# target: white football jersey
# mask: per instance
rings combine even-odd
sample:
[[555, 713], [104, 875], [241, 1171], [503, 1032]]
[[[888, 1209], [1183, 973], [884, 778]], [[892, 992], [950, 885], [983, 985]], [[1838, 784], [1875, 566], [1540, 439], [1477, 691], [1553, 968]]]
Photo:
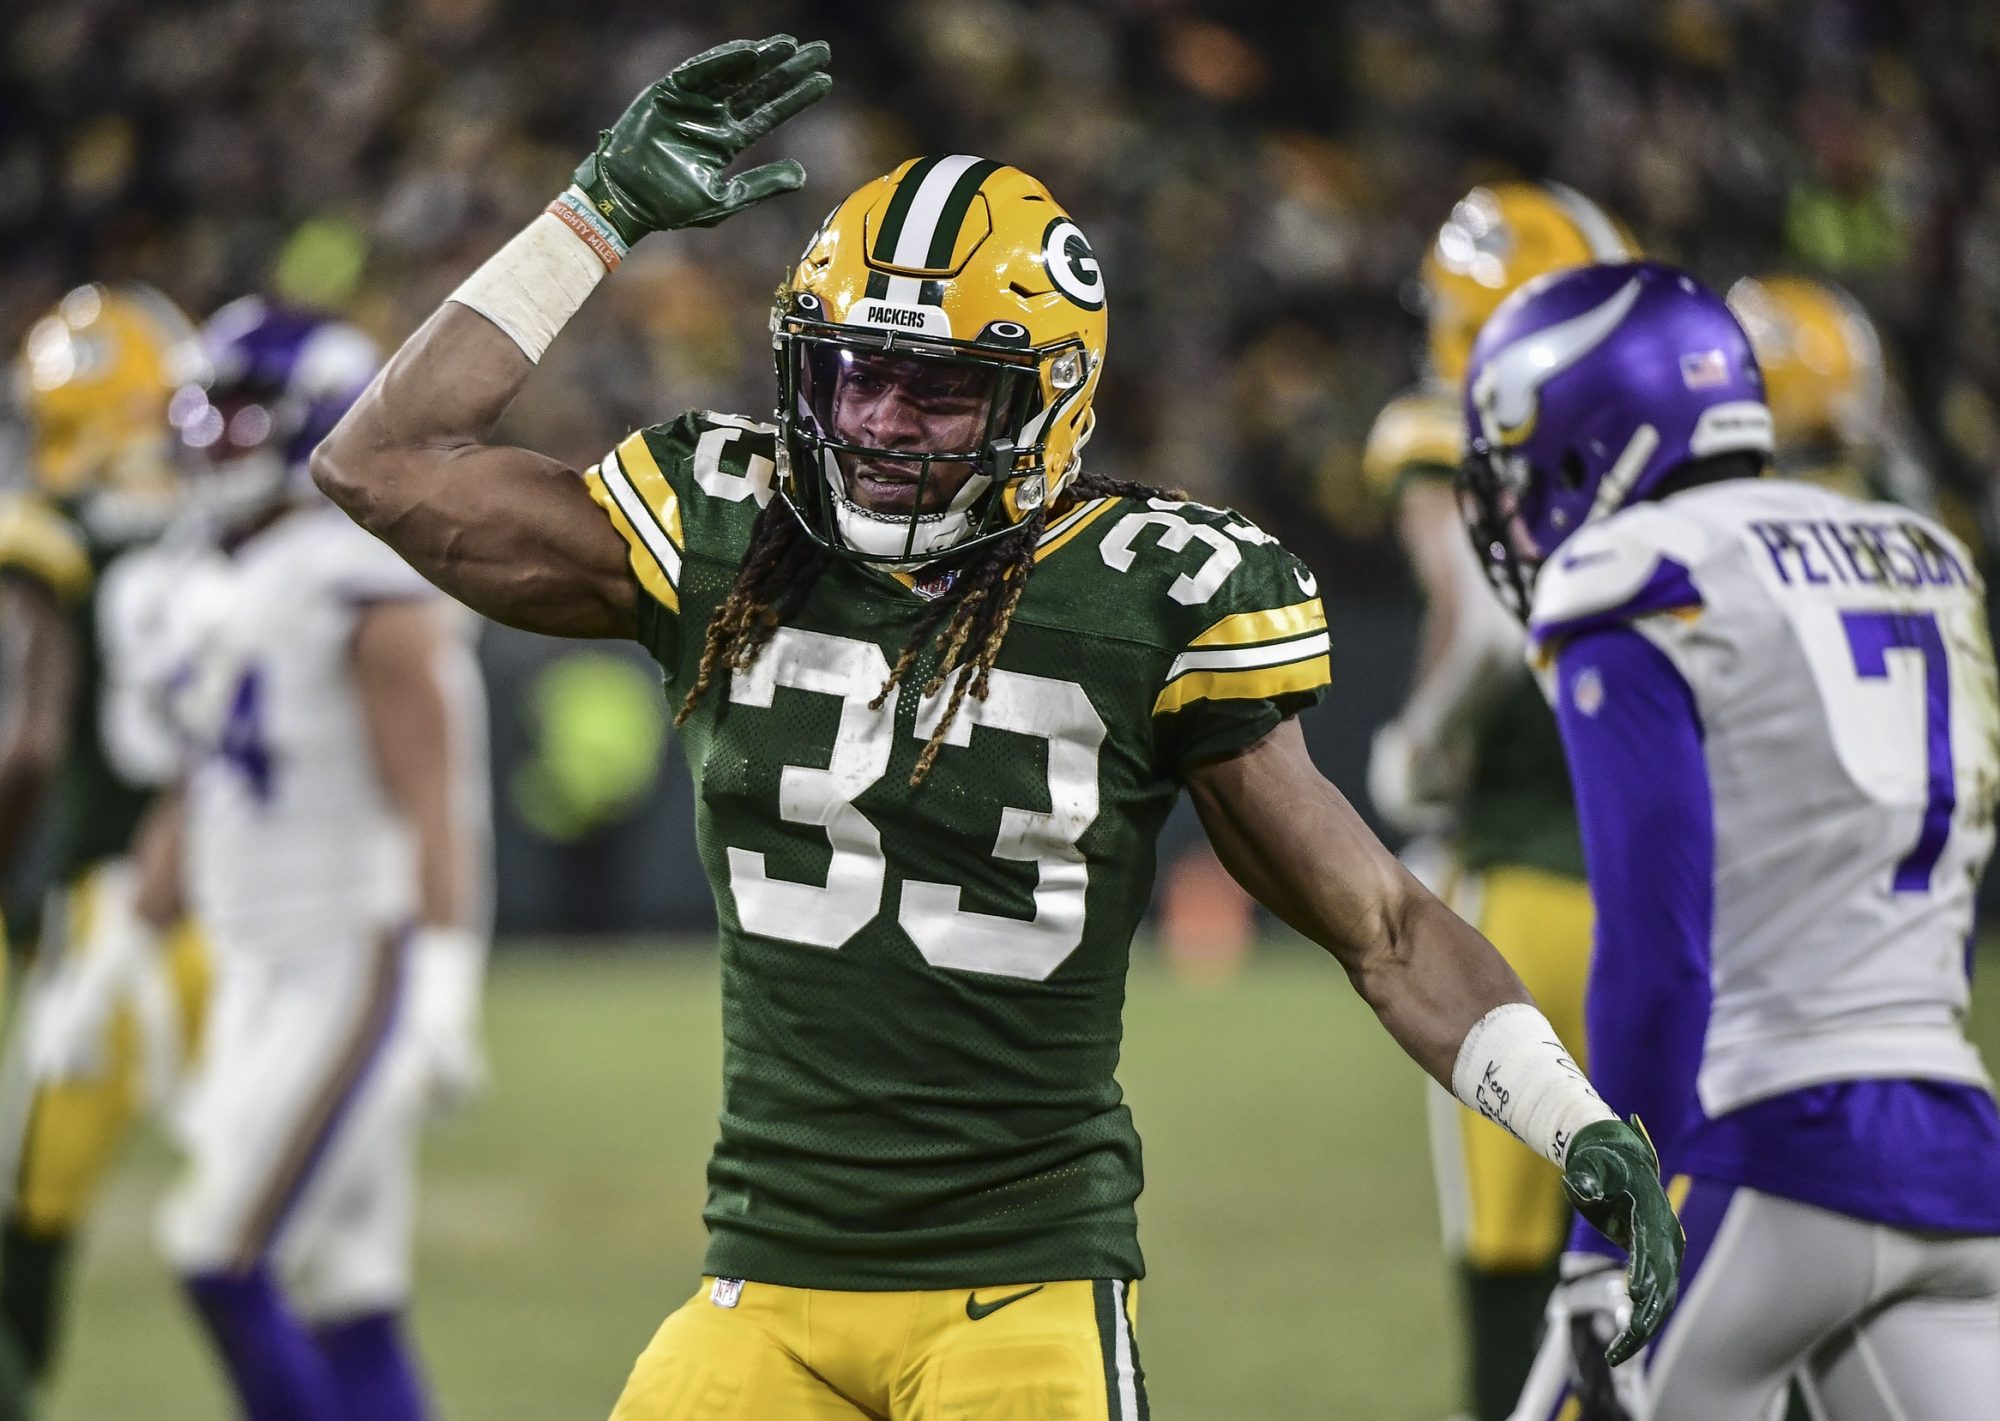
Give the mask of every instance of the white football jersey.
[[1895, 505], [1863, 502], [1800, 483], [1773, 479], [1712, 484], [1618, 512], [1567, 540], [1537, 577], [1532, 633], [1541, 660], [1567, 636], [1608, 623], [1629, 623], [1660, 648], [1688, 682], [1700, 715], [1713, 804], [1716, 856], [1711, 960], [1713, 1004], [1697, 1086], [1710, 1116], [1819, 1081], [1914, 1076], [1987, 1084], [1982, 1062], [1963, 1036], [1976, 885], [1994, 844], [1994, 804], [2000, 788], [2000, 708], [1979, 575], [1965, 547], [1935, 523]]
[[[416, 904], [414, 844], [383, 790], [352, 667], [352, 643], [360, 618], [371, 605], [414, 598], [452, 606], [384, 545], [328, 506], [292, 511], [229, 553], [210, 548], [155, 567], [150, 576], [174, 578], [153, 671], [165, 712], [193, 754], [187, 789], [186, 858], [190, 905], [221, 952], [277, 953], [347, 945], [409, 919]], [[441, 669], [455, 714], [454, 751], [461, 758], [460, 810], [469, 822], [483, 825], [486, 813], [483, 726], [469, 636], [472, 618], [452, 607], [469, 634], [452, 645], [453, 664]]]

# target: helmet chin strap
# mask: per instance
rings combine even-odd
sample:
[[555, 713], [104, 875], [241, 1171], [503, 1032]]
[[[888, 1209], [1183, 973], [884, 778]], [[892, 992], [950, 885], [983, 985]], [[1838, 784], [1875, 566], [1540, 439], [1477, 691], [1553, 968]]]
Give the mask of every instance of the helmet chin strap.
[[1617, 460], [1604, 478], [1584, 522], [1593, 522], [1622, 507], [1633, 485], [1659, 445], [1660, 437], [1657, 429], [1651, 424], [1640, 424]]

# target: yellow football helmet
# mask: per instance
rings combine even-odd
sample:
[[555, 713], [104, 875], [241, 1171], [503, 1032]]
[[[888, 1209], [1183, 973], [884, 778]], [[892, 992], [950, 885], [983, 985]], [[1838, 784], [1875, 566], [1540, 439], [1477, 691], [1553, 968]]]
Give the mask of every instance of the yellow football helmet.
[[31, 424], [30, 474], [51, 497], [70, 497], [95, 489], [142, 494], [163, 493], [172, 487], [167, 406], [175, 392], [200, 376], [199, 346], [192, 323], [168, 298], [148, 286], [91, 284], [75, 288], [29, 330], [14, 372], [21, 402]]
[[1456, 204], [1427, 253], [1421, 271], [1428, 325], [1428, 353], [1433, 376], [1454, 387], [1462, 380], [1472, 347], [1483, 324], [1506, 296], [1533, 277], [1591, 263], [1629, 261], [1642, 255], [1630, 232], [1582, 194], [1555, 182], [1506, 182], [1475, 188]]
[[1831, 452], [1871, 444], [1879, 437], [1883, 414], [1884, 376], [1880, 339], [1872, 322], [1851, 295], [1829, 283], [1791, 274], [1739, 279], [1726, 298], [1748, 335], [1763, 375], [1777, 445], [1782, 452]]
[[[1106, 344], [1106, 283], [1082, 230], [1040, 182], [1020, 170], [974, 156], [915, 158], [855, 191], [829, 215], [778, 292], [771, 319], [779, 385], [779, 487], [812, 537], [833, 551], [874, 562], [913, 564], [1005, 534], [1058, 496], [1080, 469]], [[848, 382], [863, 379], [944, 386], [975, 413], [950, 448], [885, 442], [842, 427], [838, 406]], [[863, 507], [849, 495], [848, 470], [859, 461], [915, 485], [908, 511], [887, 513]], [[924, 512], [926, 486], [946, 465], [971, 466], [963, 484], [944, 507]]]

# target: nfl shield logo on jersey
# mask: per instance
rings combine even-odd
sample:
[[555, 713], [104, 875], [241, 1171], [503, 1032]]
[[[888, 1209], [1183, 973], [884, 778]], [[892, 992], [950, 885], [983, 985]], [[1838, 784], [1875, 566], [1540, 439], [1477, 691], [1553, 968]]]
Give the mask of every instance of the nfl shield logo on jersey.
[[711, 1294], [711, 1300], [716, 1307], [732, 1309], [737, 1306], [745, 1281], [739, 1278], [724, 1278], [718, 1277], [714, 1283]]
[[950, 568], [914, 583], [911, 588], [917, 595], [928, 601], [933, 601], [949, 593], [957, 581], [959, 571], [955, 568]]

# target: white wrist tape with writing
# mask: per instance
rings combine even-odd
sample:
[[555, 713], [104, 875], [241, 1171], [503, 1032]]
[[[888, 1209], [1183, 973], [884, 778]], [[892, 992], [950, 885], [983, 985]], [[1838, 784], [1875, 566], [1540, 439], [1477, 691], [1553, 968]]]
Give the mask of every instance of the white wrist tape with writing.
[[1493, 1121], [1561, 1167], [1576, 1131], [1596, 1121], [1617, 1119], [1566, 1050], [1546, 1017], [1532, 1004], [1517, 1002], [1496, 1007], [1471, 1028], [1460, 1047], [1452, 1077], [1453, 1094], [1464, 1104]]
[[484, 315], [512, 339], [531, 361], [536, 362], [615, 262], [608, 262], [566, 222], [552, 212], [541, 213], [458, 287], [449, 298]]

